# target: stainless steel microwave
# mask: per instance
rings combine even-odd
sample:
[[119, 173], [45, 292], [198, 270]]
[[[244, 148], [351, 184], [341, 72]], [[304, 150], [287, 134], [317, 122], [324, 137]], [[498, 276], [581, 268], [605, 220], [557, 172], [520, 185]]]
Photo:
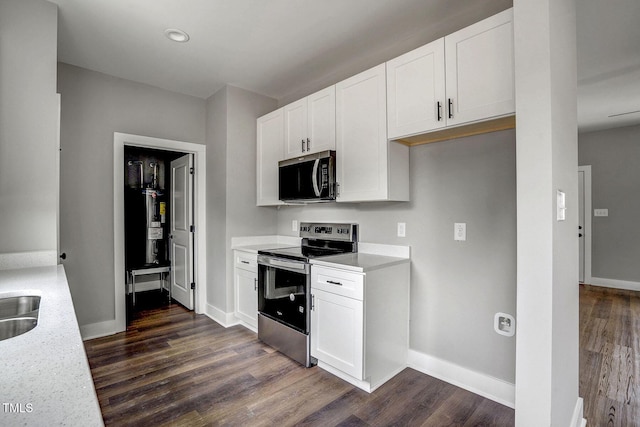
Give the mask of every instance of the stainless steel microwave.
[[336, 196], [335, 179], [335, 151], [324, 151], [317, 153], [281, 161], [279, 163], [279, 199], [286, 202], [300, 203], [323, 202], [335, 200]]

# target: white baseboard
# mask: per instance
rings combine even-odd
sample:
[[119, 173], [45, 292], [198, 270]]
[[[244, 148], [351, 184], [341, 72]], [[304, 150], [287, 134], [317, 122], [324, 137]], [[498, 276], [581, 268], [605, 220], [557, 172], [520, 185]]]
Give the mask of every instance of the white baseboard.
[[48, 251], [36, 251], [13, 253], [4, 253], [0, 254], [0, 270], [26, 268], [48, 266], [53, 266], [57, 265], [58, 258], [57, 251], [53, 250]]
[[239, 320], [235, 318], [234, 313], [227, 313], [208, 303], [207, 303], [204, 314], [211, 318], [213, 320], [221, 325], [226, 328], [239, 324], [240, 324]]
[[583, 398], [578, 397], [574, 410], [571, 422], [570, 423], [570, 427], [586, 427], [586, 419], [583, 418]]
[[640, 291], [640, 282], [629, 281], [613, 279], [594, 277], [592, 276], [590, 285], [604, 287], [619, 289], [635, 291]]
[[408, 355], [408, 366], [421, 372], [437, 378], [514, 409], [515, 407], [515, 384], [510, 383], [469, 369], [441, 359], [410, 349]]
[[118, 322], [114, 319], [106, 321], [100, 322], [79, 326], [80, 331], [83, 341], [91, 339], [98, 338], [115, 334], [123, 331], [118, 326]]

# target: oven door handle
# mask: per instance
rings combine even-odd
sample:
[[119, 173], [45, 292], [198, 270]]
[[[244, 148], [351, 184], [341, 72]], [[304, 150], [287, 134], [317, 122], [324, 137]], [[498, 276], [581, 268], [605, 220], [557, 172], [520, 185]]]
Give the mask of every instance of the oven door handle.
[[258, 264], [274, 267], [281, 268], [292, 271], [306, 271], [309, 265], [305, 263], [284, 261], [276, 259], [265, 259], [263, 258], [259, 260]]

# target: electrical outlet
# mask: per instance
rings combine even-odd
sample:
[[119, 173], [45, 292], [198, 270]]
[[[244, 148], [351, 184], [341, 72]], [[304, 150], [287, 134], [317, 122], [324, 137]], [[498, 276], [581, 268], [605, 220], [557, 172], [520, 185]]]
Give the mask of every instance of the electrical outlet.
[[406, 223], [402, 222], [398, 222], [397, 225], [397, 236], [400, 237], [405, 237], [406, 235]]
[[454, 226], [454, 240], [459, 241], [466, 241], [466, 223], [455, 223]]
[[608, 217], [608, 209], [594, 209], [594, 216], [599, 217]]
[[292, 224], [291, 226], [293, 232], [298, 231], [298, 221], [296, 220], [292, 220]]
[[499, 312], [495, 314], [494, 319], [494, 329], [496, 333], [506, 336], [510, 337], [515, 334], [515, 318], [511, 315], [504, 313]]

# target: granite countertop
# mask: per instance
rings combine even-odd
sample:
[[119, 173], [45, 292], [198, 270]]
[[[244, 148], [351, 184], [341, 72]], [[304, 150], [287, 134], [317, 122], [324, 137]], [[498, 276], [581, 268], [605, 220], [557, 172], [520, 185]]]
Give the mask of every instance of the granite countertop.
[[34, 329], [19, 336], [0, 341], [0, 364], [2, 371], [0, 378], [0, 425], [46, 426], [58, 425], [103, 426], [103, 421], [84, 347], [79, 330], [63, 266], [52, 266], [0, 271], [0, 298], [18, 295], [41, 295], [38, 324]]
[[411, 262], [409, 258], [387, 256], [360, 252], [355, 253], [348, 253], [337, 255], [327, 256], [311, 260], [311, 264], [316, 265], [342, 269], [362, 273], [399, 264]]

